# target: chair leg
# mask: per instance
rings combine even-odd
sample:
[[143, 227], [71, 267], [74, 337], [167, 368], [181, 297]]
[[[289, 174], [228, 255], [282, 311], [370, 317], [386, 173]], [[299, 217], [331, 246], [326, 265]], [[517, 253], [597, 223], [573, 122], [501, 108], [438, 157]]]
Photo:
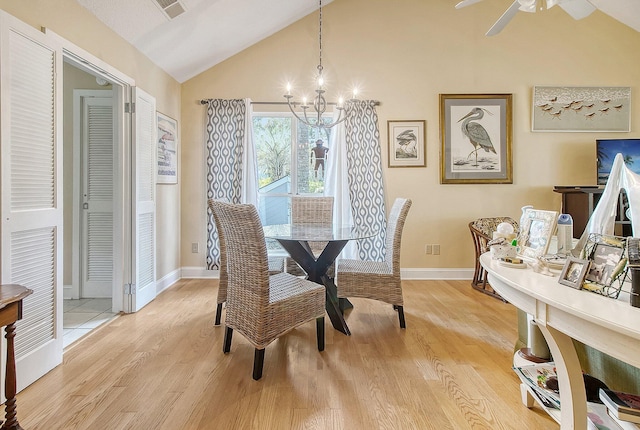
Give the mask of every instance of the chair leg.
[[400, 326], [402, 329], [406, 328], [405, 318], [404, 315], [403, 306], [398, 305], [397, 308]]
[[222, 303], [218, 303], [217, 306], [215, 320], [214, 326], [215, 324], [216, 326], [220, 325], [221, 319], [222, 307]]
[[225, 328], [225, 333], [223, 347], [223, 351], [225, 354], [229, 352], [230, 352], [231, 342], [232, 341], [233, 329], [227, 326]]
[[263, 367], [264, 359], [265, 349], [257, 349], [256, 347], [254, 355], [253, 378], [255, 380], [259, 380], [262, 376]]
[[317, 339], [318, 350], [323, 351], [325, 347], [325, 336], [324, 317], [320, 317], [316, 319]]

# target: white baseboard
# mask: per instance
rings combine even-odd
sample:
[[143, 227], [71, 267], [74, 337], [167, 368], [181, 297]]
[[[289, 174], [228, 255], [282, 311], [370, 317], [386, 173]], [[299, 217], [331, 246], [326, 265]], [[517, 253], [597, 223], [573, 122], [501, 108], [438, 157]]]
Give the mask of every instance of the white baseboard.
[[[409, 280], [469, 280], [473, 279], [474, 269], [470, 268], [409, 268], [405, 269], [401, 269], [401, 278]], [[182, 278], [189, 279], [209, 278], [216, 279], [220, 276], [218, 270], [208, 270], [203, 267], [183, 267], [181, 270], [182, 274]]]
[[168, 288], [176, 282], [181, 279], [181, 269], [177, 269], [167, 274], [162, 278], [156, 281], [156, 295]]
[[184, 267], [181, 269], [182, 277], [188, 279], [201, 279], [199, 278], [208, 279], [215, 279], [219, 278], [219, 271], [215, 270], [208, 270], [204, 267], [195, 267]]

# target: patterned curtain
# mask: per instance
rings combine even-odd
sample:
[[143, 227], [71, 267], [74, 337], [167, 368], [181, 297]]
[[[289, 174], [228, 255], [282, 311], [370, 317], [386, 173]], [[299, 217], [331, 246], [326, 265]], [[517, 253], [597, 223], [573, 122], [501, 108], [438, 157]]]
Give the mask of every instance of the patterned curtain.
[[[234, 203], [257, 203], [257, 171], [251, 131], [251, 109], [250, 100], [236, 99], [231, 100], [213, 99], [207, 101], [206, 124], [207, 187], [207, 199], [222, 199]], [[208, 270], [219, 269], [220, 256], [218, 235], [210, 209], [207, 209], [207, 243], [206, 266]]]
[[351, 202], [354, 225], [376, 228], [379, 232], [376, 236], [366, 239], [357, 241], [359, 248], [359, 257], [363, 260], [384, 261], [385, 253], [386, 215], [382, 171], [382, 159], [379, 139], [378, 120], [374, 101], [354, 101], [346, 104], [348, 118], [345, 122], [349, 193]]

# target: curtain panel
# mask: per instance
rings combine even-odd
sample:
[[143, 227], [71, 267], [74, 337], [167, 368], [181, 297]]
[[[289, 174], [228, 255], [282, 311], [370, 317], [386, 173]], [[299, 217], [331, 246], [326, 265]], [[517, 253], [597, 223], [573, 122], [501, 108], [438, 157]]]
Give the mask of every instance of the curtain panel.
[[[234, 203], [248, 203], [257, 204], [257, 164], [255, 150], [252, 137], [251, 116], [251, 104], [249, 99], [213, 99], [206, 102], [206, 130], [205, 134], [206, 146], [207, 199], [219, 199]], [[207, 234], [206, 267], [209, 271], [219, 269], [220, 260], [219, 239], [211, 211], [207, 207]]]
[[382, 170], [382, 162], [378, 124], [378, 119], [375, 107], [376, 102], [365, 100], [363, 101], [351, 101], [345, 105], [348, 117], [345, 123], [345, 141], [346, 145], [349, 197], [354, 225], [371, 227], [378, 230], [378, 234], [370, 238], [357, 241], [359, 258], [363, 260], [384, 261], [385, 255], [386, 216]]

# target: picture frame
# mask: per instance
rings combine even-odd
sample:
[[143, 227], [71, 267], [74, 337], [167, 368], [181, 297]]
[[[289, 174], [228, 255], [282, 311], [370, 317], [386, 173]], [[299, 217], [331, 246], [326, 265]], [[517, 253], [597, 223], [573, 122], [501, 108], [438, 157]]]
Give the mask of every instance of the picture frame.
[[528, 207], [522, 217], [519, 234], [517, 240], [517, 247], [516, 251], [518, 255], [525, 259], [536, 260], [547, 253], [551, 238], [555, 231], [559, 214], [557, 211], [539, 210]]
[[176, 120], [160, 112], [157, 112], [157, 171], [156, 182], [159, 184], [177, 184], [178, 162], [178, 151], [179, 147], [178, 136], [178, 125]]
[[445, 184], [513, 184], [512, 168], [512, 94], [440, 94], [440, 132], [441, 142], [440, 165], [440, 183]]
[[564, 265], [558, 280], [559, 283], [576, 289], [582, 289], [583, 281], [590, 266], [590, 261], [569, 256]]
[[583, 288], [593, 292], [613, 298], [617, 298], [621, 290], [627, 275], [626, 238], [616, 236], [591, 233], [588, 237], [584, 248], [581, 254], [581, 257], [590, 261], [591, 265], [589, 270], [585, 277]]
[[578, 87], [556, 86], [534, 86], [532, 100], [532, 131], [537, 132], [629, 132], [631, 125], [631, 87]]
[[426, 120], [387, 120], [388, 132], [388, 167], [426, 167]]

